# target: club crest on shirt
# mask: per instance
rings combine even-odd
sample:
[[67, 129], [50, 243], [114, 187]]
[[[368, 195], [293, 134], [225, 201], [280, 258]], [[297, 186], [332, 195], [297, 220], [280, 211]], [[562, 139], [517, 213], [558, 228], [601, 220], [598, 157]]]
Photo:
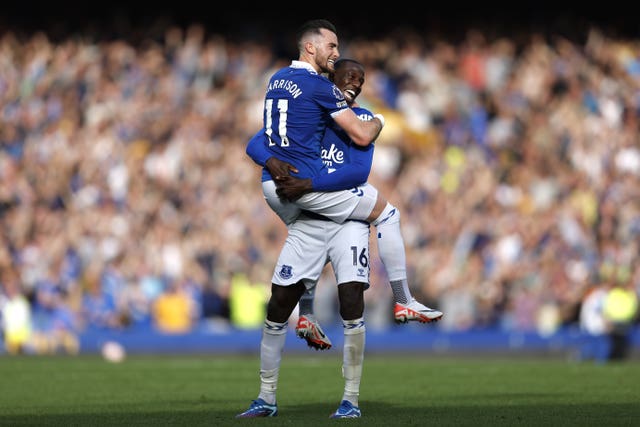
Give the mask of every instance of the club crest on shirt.
[[339, 100], [344, 100], [344, 96], [342, 92], [337, 86], [333, 85], [332, 89], [333, 93], [334, 96]]
[[282, 265], [282, 266], [278, 274], [282, 279], [289, 279], [293, 276], [292, 271], [293, 270], [292, 266], [286, 265]]

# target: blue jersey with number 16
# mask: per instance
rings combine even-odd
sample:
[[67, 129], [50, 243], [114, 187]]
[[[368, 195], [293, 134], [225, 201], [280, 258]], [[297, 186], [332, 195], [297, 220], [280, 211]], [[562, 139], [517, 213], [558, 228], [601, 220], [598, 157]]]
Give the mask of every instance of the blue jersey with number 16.
[[324, 76], [318, 74], [307, 62], [293, 61], [291, 65], [281, 69], [272, 76], [267, 87], [264, 106], [264, 131], [268, 139], [267, 149], [276, 157], [292, 164], [299, 170], [298, 177], [307, 178], [318, 175], [325, 167], [321, 157], [321, 141], [327, 127], [332, 121], [332, 117], [348, 107], [343, 95], [337, 86]]

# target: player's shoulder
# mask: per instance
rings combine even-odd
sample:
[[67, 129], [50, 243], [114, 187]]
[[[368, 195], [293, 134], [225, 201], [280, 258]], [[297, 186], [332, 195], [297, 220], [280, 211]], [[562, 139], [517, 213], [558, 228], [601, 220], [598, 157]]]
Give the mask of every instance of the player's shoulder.
[[324, 75], [322, 74], [313, 73], [309, 73], [309, 80], [311, 81], [320, 88], [331, 88], [336, 87], [337, 89], [337, 86]]
[[306, 87], [311, 87], [317, 90], [326, 91], [331, 90], [336, 85], [325, 76], [308, 70], [304, 68], [288, 67], [275, 74], [281, 78], [285, 78], [294, 80], [299, 84]]
[[323, 76], [317, 76], [313, 85], [314, 99], [318, 100], [325, 103], [335, 103], [336, 108], [341, 109], [348, 109], [347, 103], [341, 90], [332, 82]]
[[297, 74], [296, 70], [290, 67], [284, 67], [277, 70], [272, 74], [270, 78], [270, 82], [277, 82], [294, 80], [301, 80], [301, 75]]

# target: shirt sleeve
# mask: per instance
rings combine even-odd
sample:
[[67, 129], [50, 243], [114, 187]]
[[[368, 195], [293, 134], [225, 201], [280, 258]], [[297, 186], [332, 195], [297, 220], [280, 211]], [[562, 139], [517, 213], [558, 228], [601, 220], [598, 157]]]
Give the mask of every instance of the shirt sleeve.
[[349, 148], [349, 157], [350, 159], [349, 166], [340, 168], [330, 173], [326, 173], [312, 177], [312, 185], [313, 191], [335, 191], [351, 189], [366, 182], [370, 173], [373, 158], [374, 146], [374, 142], [365, 147], [361, 147], [351, 144]]
[[267, 149], [266, 144], [267, 138], [264, 132], [264, 129], [262, 129], [252, 137], [247, 144], [246, 148], [246, 152], [249, 157], [257, 164], [264, 167], [268, 159], [274, 155]]
[[350, 109], [340, 89], [333, 83], [323, 76], [317, 76], [317, 83], [315, 87], [313, 98], [316, 103], [320, 105], [322, 109], [327, 111], [331, 117], [334, 117], [348, 109]]

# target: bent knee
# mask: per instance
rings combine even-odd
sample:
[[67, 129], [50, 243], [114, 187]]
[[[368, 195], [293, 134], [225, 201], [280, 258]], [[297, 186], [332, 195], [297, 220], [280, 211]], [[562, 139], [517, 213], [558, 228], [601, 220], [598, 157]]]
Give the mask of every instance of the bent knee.
[[348, 282], [338, 285], [338, 294], [340, 305], [340, 314], [343, 320], [353, 320], [362, 317], [364, 313], [364, 290], [366, 283], [360, 282]]

